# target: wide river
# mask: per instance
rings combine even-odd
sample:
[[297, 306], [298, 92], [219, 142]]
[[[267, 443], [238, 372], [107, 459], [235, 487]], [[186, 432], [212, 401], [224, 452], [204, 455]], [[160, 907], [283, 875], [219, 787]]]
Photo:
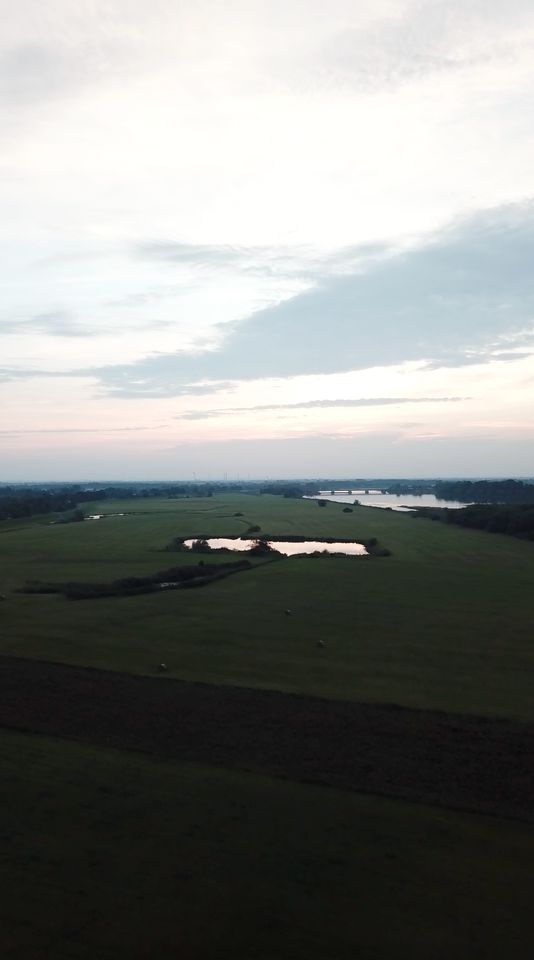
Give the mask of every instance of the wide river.
[[371, 492], [367, 494], [356, 491], [348, 493], [334, 493], [327, 492], [311, 497], [305, 497], [305, 499], [322, 499], [352, 505], [356, 499], [360, 504], [372, 507], [387, 508], [401, 512], [405, 512], [418, 507], [436, 507], [454, 509], [464, 508], [466, 504], [461, 502], [441, 500], [430, 494], [425, 495], [393, 494], [383, 494], [376, 492]]

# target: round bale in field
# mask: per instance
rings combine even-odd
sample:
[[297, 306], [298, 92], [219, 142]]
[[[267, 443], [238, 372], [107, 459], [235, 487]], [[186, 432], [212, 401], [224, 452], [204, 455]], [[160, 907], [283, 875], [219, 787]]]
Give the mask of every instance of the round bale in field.
[[167, 670], [168, 669], [166, 664], [164, 663], [160, 663], [158, 666], [158, 671], [161, 672], [166, 672]]

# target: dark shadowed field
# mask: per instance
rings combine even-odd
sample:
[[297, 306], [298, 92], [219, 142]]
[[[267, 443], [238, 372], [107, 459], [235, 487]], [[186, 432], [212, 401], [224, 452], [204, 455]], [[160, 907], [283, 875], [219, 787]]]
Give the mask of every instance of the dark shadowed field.
[[264, 691], [136, 677], [122, 674], [0, 657], [0, 723], [6, 727], [140, 751], [169, 758], [230, 765], [301, 780], [475, 812], [534, 821], [534, 725], [380, 705], [352, 703]]

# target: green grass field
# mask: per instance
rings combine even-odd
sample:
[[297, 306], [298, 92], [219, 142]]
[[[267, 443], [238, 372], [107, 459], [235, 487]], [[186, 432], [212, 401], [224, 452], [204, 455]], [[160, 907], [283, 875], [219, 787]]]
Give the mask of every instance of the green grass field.
[[[169, 665], [169, 676], [314, 694], [337, 698], [397, 703], [412, 706], [534, 720], [531, 680], [534, 657], [532, 637], [534, 554], [533, 545], [510, 538], [451, 527], [402, 514], [361, 507], [346, 515], [337, 503], [320, 509], [315, 502], [228, 495], [204, 499], [128, 501], [89, 505], [86, 512], [134, 511], [126, 516], [59, 526], [28, 522], [0, 533], [1, 605], [2, 653], [152, 674], [161, 660]], [[385, 558], [295, 558], [261, 566], [199, 590], [74, 602], [59, 596], [30, 596], [14, 592], [28, 579], [98, 581], [155, 571], [192, 560], [190, 554], [161, 551], [175, 537], [201, 534], [237, 535], [253, 524], [260, 524], [262, 534], [376, 538], [393, 553]], [[325, 649], [317, 649], [318, 639], [326, 640]]]
[[0, 907], [2, 956], [10, 960], [155, 958], [159, 960], [228, 957], [240, 960], [405, 960], [478, 960], [527, 960], [531, 955], [531, 909], [530, 884], [534, 842], [533, 830], [522, 824], [460, 814], [235, 771], [157, 760], [141, 755], [6, 732], [0, 738], [4, 788], [2, 799], [2, 864], [5, 877]]
[[[0, 751], [5, 786], [0, 795], [3, 883], [0, 911], [1, 960], [171, 960], [356, 960], [526, 960], [532, 955], [531, 882], [534, 836], [531, 825], [335, 789], [234, 769], [159, 759], [139, 753], [2, 729]], [[475, 714], [532, 720], [534, 545], [502, 536], [476, 532], [362, 506], [345, 515], [342, 505], [259, 496], [227, 495], [202, 499], [120, 501], [85, 505], [86, 512], [127, 514], [83, 523], [52, 525], [43, 517], [0, 525], [0, 654], [153, 675], [162, 660], [169, 666], [160, 683], [178, 678]], [[16, 592], [28, 580], [97, 582], [144, 574], [199, 560], [217, 563], [230, 555], [202, 556], [164, 550], [176, 536], [240, 535], [257, 523], [263, 535], [376, 539], [392, 556], [355, 558], [297, 558], [254, 563], [253, 568], [199, 589], [82, 601]]]

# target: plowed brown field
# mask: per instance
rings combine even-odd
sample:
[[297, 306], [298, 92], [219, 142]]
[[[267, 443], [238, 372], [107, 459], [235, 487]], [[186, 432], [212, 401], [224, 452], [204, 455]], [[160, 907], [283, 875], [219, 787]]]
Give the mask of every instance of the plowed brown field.
[[400, 708], [395, 706], [344, 702], [251, 689], [183, 682], [11, 658], [0, 657], [0, 724], [11, 728], [147, 752], [167, 757], [238, 766], [295, 779], [503, 817], [534, 820], [534, 726], [515, 722]]

